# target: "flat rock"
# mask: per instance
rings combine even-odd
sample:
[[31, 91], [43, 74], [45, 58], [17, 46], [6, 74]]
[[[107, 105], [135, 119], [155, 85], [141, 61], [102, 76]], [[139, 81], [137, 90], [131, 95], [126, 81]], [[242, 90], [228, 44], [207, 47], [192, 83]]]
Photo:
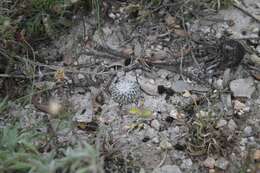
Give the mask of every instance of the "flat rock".
[[183, 92], [189, 90], [187, 91], [193, 90], [198, 91], [205, 92], [209, 90], [208, 88], [202, 86], [189, 83], [182, 80], [178, 80], [172, 83], [172, 89], [176, 92]]
[[173, 108], [173, 106], [172, 105], [167, 103], [164, 97], [165, 96], [159, 96], [155, 97], [146, 95], [144, 95], [144, 107], [150, 108], [148, 109], [155, 112], [159, 111], [163, 112], [172, 110]]
[[142, 89], [149, 93], [151, 95], [157, 95], [157, 88], [158, 88], [154, 80], [153, 79], [149, 79], [141, 76], [142, 77], [139, 77], [138, 81]]
[[158, 133], [154, 128], [148, 127], [144, 134], [144, 136], [147, 136], [151, 139], [157, 136], [157, 132]]
[[161, 167], [154, 170], [153, 173], [182, 173], [182, 172], [178, 166], [174, 165], [165, 165]]
[[185, 90], [189, 90], [191, 86], [192, 85], [184, 81], [180, 80], [177, 81], [173, 82], [172, 87], [172, 89], [176, 92], [184, 92]]
[[251, 96], [255, 90], [254, 81], [252, 78], [243, 78], [245, 79], [240, 79], [234, 80], [230, 82], [230, 88], [233, 94], [233, 96], [238, 97], [244, 97], [251, 98]]
[[224, 126], [228, 123], [227, 122], [225, 119], [221, 119], [217, 122], [217, 126], [215, 127], [219, 128]]
[[232, 119], [231, 120], [230, 119], [228, 123], [228, 127], [233, 133], [237, 127], [237, 126], [234, 120]]
[[75, 111], [76, 109], [77, 111], [74, 117], [73, 118], [74, 121], [81, 122], [91, 122], [94, 114], [93, 113], [92, 98], [90, 93], [86, 93], [85, 95], [75, 95], [69, 99], [74, 107]]

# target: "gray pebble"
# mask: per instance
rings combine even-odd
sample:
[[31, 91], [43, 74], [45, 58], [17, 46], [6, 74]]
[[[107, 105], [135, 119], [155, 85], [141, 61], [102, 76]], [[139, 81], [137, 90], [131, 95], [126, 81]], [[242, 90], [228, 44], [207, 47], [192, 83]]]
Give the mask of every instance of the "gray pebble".
[[246, 126], [244, 130], [244, 134], [246, 137], [250, 137], [252, 135], [252, 131], [253, 131], [251, 126], [247, 126], [247, 128]]
[[223, 170], [226, 170], [229, 164], [229, 160], [228, 162], [225, 158], [222, 157], [220, 158], [217, 160], [216, 159], [215, 166], [215, 167], [219, 168]]

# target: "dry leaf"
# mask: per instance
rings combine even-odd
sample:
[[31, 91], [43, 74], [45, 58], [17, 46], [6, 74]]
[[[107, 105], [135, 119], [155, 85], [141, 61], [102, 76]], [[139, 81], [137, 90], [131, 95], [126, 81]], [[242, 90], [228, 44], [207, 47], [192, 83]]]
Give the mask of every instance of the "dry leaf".
[[129, 112], [131, 114], [141, 114], [141, 110], [135, 107], [134, 107], [130, 109]]
[[140, 43], [141, 42], [136, 41], [135, 44], [134, 51], [134, 55], [137, 57], [141, 57], [142, 55], [143, 48], [142, 47]]
[[129, 132], [128, 133], [134, 130], [139, 130], [143, 129], [145, 125], [143, 124], [145, 123], [135, 123], [128, 125], [123, 128], [125, 129]]
[[190, 35], [191, 34], [187, 32], [182, 29], [174, 29], [174, 32], [177, 36], [186, 37]]
[[54, 76], [57, 81], [63, 81], [65, 78], [65, 73], [63, 68], [62, 68], [60, 69], [59, 69], [56, 71]]
[[73, 62], [73, 58], [70, 56], [66, 54], [65, 56], [64, 54], [63, 63], [66, 65], [71, 65]]
[[185, 90], [183, 96], [184, 97], [191, 97], [192, 96], [190, 92], [187, 90]]
[[90, 122], [77, 122], [77, 126], [80, 130], [91, 131], [96, 131], [97, 130], [99, 126], [97, 122], [92, 121]]
[[254, 156], [254, 160], [256, 161], [260, 161], [260, 150], [259, 149], [255, 151]]
[[35, 82], [35, 84], [34, 84], [36, 89], [42, 90], [45, 89], [50, 89], [54, 88], [54, 87], [56, 83], [54, 82], [46, 81], [42, 81], [40, 82]]
[[121, 51], [123, 55], [128, 56], [132, 55], [134, 52], [135, 51], [131, 48], [126, 48]]
[[169, 15], [165, 17], [165, 21], [166, 23], [169, 27], [170, 28], [174, 28], [176, 25], [176, 17]]
[[129, 112], [131, 114], [136, 115], [143, 118], [148, 118], [152, 116], [152, 111], [151, 111], [147, 109], [140, 109], [136, 107], [134, 107], [130, 109]]
[[260, 73], [259, 73], [255, 71], [251, 71], [252, 76], [257, 80], [260, 81]]

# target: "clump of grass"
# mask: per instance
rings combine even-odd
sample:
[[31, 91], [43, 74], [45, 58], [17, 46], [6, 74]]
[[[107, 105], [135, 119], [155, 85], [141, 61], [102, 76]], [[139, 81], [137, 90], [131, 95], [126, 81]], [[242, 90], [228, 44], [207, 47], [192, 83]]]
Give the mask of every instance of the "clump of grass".
[[189, 129], [189, 134], [190, 134], [187, 140], [188, 144], [188, 149], [191, 155], [210, 155], [215, 154], [224, 155], [228, 154], [227, 150], [231, 148], [235, 141], [235, 134], [230, 134], [226, 126], [218, 128], [217, 126], [217, 122], [218, 122], [220, 118], [209, 111], [209, 112], [198, 113], [194, 121], [190, 124]]
[[18, 32], [24, 31], [27, 38], [36, 40], [45, 37], [52, 37], [59, 33], [61, 29], [63, 30], [68, 27], [72, 25], [72, 18], [75, 12], [79, 7], [84, 8], [87, 12], [92, 6], [92, 1], [100, 1], [98, 0], [80, 0], [74, 3], [69, 0], [24, 0], [17, 2], [14, 0], [9, 1], [3, 0], [4, 2], [0, 3], [0, 32], [1, 40], [15, 40]]
[[128, 154], [122, 152], [118, 147], [118, 141], [115, 139], [113, 137], [110, 130], [106, 127], [102, 127], [99, 132], [100, 148], [101, 149], [99, 149], [104, 162], [103, 165], [104, 170], [106, 173], [119, 172], [140, 172], [140, 166], [138, 162], [138, 160], [137, 162], [133, 156], [132, 158], [131, 152], [127, 153]]
[[14, 39], [14, 33], [17, 28], [17, 27], [11, 25], [11, 19], [7, 16], [1, 16], [0, 14], [0, 36], [3, 38], [1, 39], [8, 40]]
[[70, 1], [60, 0], [29, 0], [32, 1], [27, 4], [26, 5], [29, 10], [30, 10], [30, 14], [27, 13], [25, 16], [25, 22], [20, 26], [23, 27], [27, 31], [27, 35], [31, 37], [36, 37], [47, 36], [52, 37], [56, 35], [57, 31], [54, 30], [58, 28], [59, 27], [65, 27], [67, 26], [63, 23], [62, 23], [60, 19], [65, 17], [63, 16], [69, 11], [65, 11], [67, 7], [71, 6], [71, 5]]

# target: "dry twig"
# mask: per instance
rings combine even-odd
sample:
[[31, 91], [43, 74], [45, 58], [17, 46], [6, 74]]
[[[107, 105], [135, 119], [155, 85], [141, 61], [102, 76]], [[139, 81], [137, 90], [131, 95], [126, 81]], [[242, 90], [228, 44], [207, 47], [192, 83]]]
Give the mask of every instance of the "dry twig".
[[256, 22], [260, 23], [260, 19], [259, 19], [255, 16], [249, 12], [247, 11], [243, 8], [235, 4], [233, 4], [233, 6], [241, 11], [245, 14], [247, 15], [256, 21]]

